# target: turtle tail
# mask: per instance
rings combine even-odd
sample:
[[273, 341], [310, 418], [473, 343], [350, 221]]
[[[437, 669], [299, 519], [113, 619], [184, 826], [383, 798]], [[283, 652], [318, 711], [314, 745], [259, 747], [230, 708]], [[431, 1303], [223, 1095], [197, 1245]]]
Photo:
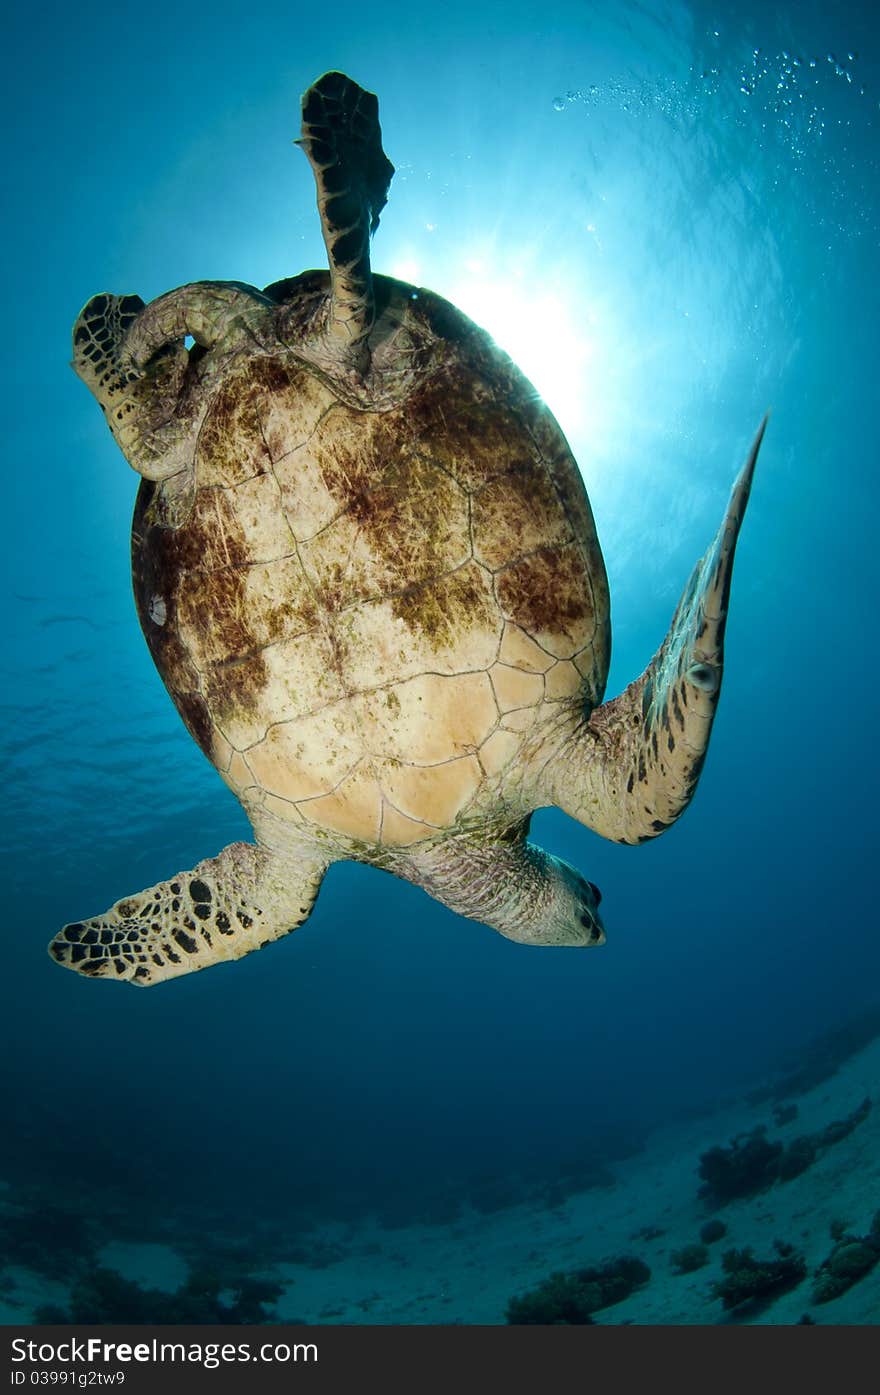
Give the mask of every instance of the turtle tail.
[[310, 162], [317, 186], [317, 201], [331, 274], [331, 298], [328, 336], [340, 358], [362, 373], [369, 365], [366, 341], [376, 316], [369, 255], [369, 238], [376, 230], [395, 169], [382, 150], [377, 98], [340, 72], [325, 72], [302, 97], [302, 135], [299, 142]]

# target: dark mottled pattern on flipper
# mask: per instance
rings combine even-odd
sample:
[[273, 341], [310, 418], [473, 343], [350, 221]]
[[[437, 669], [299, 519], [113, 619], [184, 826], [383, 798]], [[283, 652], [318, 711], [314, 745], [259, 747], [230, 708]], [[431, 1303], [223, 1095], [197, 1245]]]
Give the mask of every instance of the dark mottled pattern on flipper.
[[691, 575], [663, 644], [646, 671], [618, 697], [598, 707], [576, 736], [577, 752], [566, 751], [547, 769], [555, 803], [603, 836], [625, 843], [639, 843], [655, 837], [677, 819], [691, 799], [704, 764], [722, 679], [724, 638], [735, 549], [750, 491], [754, 468], [766, 424], [765, 417], [734, 489], [720, 530]]
[[87, 976], [129, 981], [144, 987], [224, 961], [234, 960], [286, 934], [308, 918], [317, 897], [327, 863], [319, 855], [306, 851], [278, 867], [271, 856], [251, 844], [237, 843], [226, 847], [217, 857], [203, 860], [193, 869], [117, 902], [104, 915], [66, 925], [49, 945], [49, 954], [59, 963]]
[[[314, 159], [322, 161], [322, 181], [328, 204], [328, 222], [333, 226], [344, 228], [359, 216], [359, 203], [366, 203], [370, 233], [377, 231], [381, 210], [385, 206], [394, 168], [382, 150], [377, 96], [361, 88], [343, 73], [332, 71], [319, 78], [304, 95], [302, 105], [303, 134], [301, 144], [314, 148]], [[358, 200], [351, 208], [347, 202], [351, 199]]]
[[316, 182], [319, 212], [331, 270], [333, 288], [330, 323], [331, 333], [340, 335], [349, 347], [359, 344], [369, 333], [373, 323], [374, 309], [369, 260], [369, 238], [376, 229], [395, 169], [382, 150], [377, 98], [340, 72], [328, 72], [318, 79], [303, 96], [301, 145], [310, 161]]
[[78, 317], [73, 330], [73, 369], [96, 396], [110, 416], [111, 428], [113, 423], [114, 396], [124, 395], [129, 386], [129, 378], [116, 364], [116, 352], [126, 333], [144, 307], [144, 303], [139, 296], [119, 296], [100, 294], [91, 298]]

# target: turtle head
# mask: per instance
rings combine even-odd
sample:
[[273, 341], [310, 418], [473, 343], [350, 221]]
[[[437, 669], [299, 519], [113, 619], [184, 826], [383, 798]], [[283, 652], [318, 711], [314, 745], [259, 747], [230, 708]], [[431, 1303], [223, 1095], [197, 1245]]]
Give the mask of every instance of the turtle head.
[[[198, 389], [209, 373], [203, 361], [208, 350], [218, 362], [225, 354], [253, 345], [273, 329], [272, 303], [256, 289], [236, 283], [201, 282], [185, 286], [160, 297], [147, 305], [136, 295], [119, 296], [103, 293], [91, 298], [78, 317], [73, 330], [73, 369], [95, 396], [126, 459], [145, 478], [157, 481], [168, 479], [190, 466], [197, 431], [207, 405], [207, 394]], [[189, 336], [200, 349], [192, 357], [185, 343]]]
[[534, 935], [534, 942], [549, 945], [565, 945], [591, 947], [604, 944], [606, 940], [605, 930], [598, 909], [602, 896], [595, 884], [584, 879], [578, 871], [566, 861], [546, 853], [547, 862], [544, 870], [553, 892], [550, 904], [542, 908], [539, 931]]

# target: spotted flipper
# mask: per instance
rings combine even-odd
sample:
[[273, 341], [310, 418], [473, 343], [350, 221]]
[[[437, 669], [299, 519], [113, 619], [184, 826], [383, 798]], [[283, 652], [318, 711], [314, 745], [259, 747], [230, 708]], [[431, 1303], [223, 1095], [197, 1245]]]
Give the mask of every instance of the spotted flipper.
[[[104, 293], [92, 297], [78, 316], [73, 332], [73, 369], [106, 410], [113, 408], [115, 397], [123, 400], [127, 379], [117, 364], [118, 351], [131, 327], [144, 307], [144, 302], [137, 295], [119, 296]], [[111, 428], [114, 420], [111, 409]]]
[[296, 928], [310, 916], [327, 864], [306, 851], [299, 860], [279, 859], [252, 844], [236, 843], [225, 848], [217, 857], [201, 861], [194, 869], [120, 901], [99, 917], [66, 925], [49, 945], [49, 954], [62, 965], [89, 976], [123, 980], [146, 986], [228, 960], [235, 960]]
[[146, 479], [162, 482], [191, 469], [197, 434], [209, 402], [205, 393], [198, 390], [198, 379], [190, 376], [191, 356], [184, 342], [190, 334], [200, 349], [224, 353], [261, 342], [263, 334], [274, 332], [267, 312], [271, 302], [254, 288], [238, 282], [205, 282], [184, 286], [157, 298], [147, 306], [137, 295], [117, 296], [105, 293], [92, 297], [78, 316], [73, 332], [73, 368], [100, 404], [119, 447], [131, 466]]
[[749, 496], [755, 464], [766, 425], [765, 416], [734, 488], [720, 530], [690, 577], [663, 644], [644, 673], [615, 698], [598, 707], [548, 769], [553, 802], [604, 837], [624, 843], [640, 843], [658, 835], [677, 819], [691, 800], [703, 765], [719, 696], [723, 667], [723, 646], [735, 547]]
[[303, 96], [301, 145], [309, 160], [316, 180], [318, 208], [331, 272], [331, 301], [328, 333], [342, 359], [363, 370], [369, 362], [364, 342], [372, 327], [375, 311], [369, 255], [369, 238], [378, 226], [380, 212], [385, 204], [394, 168], [382, 149], [377, 98], [340, 72], [328, 72], [318, 79]]
[[148, 429], [155, 425], [156, 403], [167, 397], [173, 405], [185, 370], [185, 351], [182, 359], [166, 357], [149, 379], [120, 361], [120, 352], [127, 337], [144, 309], [144, 302], [136, 295], [118, 296], [104, 292], [91, 298], [79, 315], [73, 329], [73, 369], [98, 400], [117, 443], [128, 461], [143, 475], [152, 479], [162, 479], [179, 467], [178, 463], [160, 459], [156, 451], [147, 448]]

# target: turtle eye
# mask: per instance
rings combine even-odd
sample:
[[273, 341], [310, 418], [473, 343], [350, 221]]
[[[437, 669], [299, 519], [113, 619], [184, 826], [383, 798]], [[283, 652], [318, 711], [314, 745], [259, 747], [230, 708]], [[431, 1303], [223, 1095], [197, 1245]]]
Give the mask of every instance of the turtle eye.
[[594, 897], [596, 906], [600, 905], [602, 898], [602, 894], [598, 887], [593, 882], [588, 882], [587, 884], [591, 891]]

